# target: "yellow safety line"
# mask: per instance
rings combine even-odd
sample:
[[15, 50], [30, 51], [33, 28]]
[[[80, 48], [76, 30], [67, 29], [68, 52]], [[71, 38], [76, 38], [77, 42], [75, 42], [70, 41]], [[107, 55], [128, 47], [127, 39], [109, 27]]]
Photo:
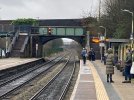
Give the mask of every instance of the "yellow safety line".
[[104, 86], [96, 70], [91, 62], [87, 61], [87, 63], [91, 69], [93, 76], [95, 84], [96, 92], [97, 100], [109, 100], [109, 98], [106, 91]]

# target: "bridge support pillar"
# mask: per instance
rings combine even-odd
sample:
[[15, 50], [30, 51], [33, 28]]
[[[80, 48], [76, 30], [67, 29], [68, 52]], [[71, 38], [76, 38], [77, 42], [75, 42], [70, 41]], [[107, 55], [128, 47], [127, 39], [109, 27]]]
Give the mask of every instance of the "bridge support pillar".
[[43, 47], [43, 46], [40, 42], [38, 45], [38, 53], [37, 57], [42, 57], [42, 53], [43, 49], [42, 51]]
[[33, 36], [30, 36], [30, 57], [33, 57]]
[[39, 37], [38, 37], [34, 36], [36, 37], [31, 37], [31, 43], [30, 41], [31, 45], [30, 47], [32, 47], [30, 49], [31, 53], [31, 57], [38, 57], [36, 58], [41, 57], [42, 57], [42, 50], [43, 46], [39, 40]]

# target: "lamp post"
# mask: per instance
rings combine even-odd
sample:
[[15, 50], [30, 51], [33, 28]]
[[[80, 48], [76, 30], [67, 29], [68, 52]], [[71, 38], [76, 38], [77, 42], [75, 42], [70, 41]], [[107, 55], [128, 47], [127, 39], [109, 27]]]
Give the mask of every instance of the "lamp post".
[[6, 52], [7, 54], [8, 42], [8, 37], [7, 39], [8, 35], [8, 32], [6, 35]]
[[99, 26], [99, 27], [104, 29], [105, 30], [104, 35], [105, 40], [106, 38], [106, 27], [102, 26]]
[[31, 49], [30, 56], [33, 57], [33, 51], [32, 53], [33, 46], [32, 48], [33, 44], [32, 46], [33, 42], [33, 38], [31, 34], [30, 40], [30, 44], [31, 48], [30, 46]]
[[[134, 40], [133, 33], [133, 28], [134, 24], [133, 19], [134, 15], [133, 12], [130, 11], [125, 9], [123, 9], [125, 10], [121, 9], [122, 11], [130, 13], [132, 16], [132, 23], [131, 21], [132, 25], [130, 37], [131, 43], [131, 48], [133, 51], [133, 38]], [[133, 58], [133, 55], [132, 56]], [[133, 60], [133, 59], [132, 58], [132, 60]]]
[[[0, 11], [2, 9], [0, 6]], [[1, 19], [1, 18], [0, 17], [0, 19]]]
[[37, 26], [39, 26], [39, 18], [41, 17], [36, 17], [37, 22], [36, 25]]
[[38, 57], [38, 44], [36, 42], [36, 57]]
[[5, 53], [5, 57], [7, 57], [8, 47], [8, 32], [6, 35], [6, 41], [5, 39], [6, 44]]
[[[100, 35], [103, 36], [99, 38], [101, 39], [99, 40], [104, 41], [104, 47], [105, 51], [104, 49], [105, 52], [104, 52], [106, 55], [106, 42], [105, 44], [106, 38], [106, 27], [102, 26], [99, 26], [99, 27], [104, 29], [105, 30], [104, 35]], [[102, 60], [102, 55], [103, 57], [102, 52], [102, 45], [101, 48], [101, 62]]]
[[132, 14], [132, 27], [131, 32], [130, 39], [133, 40], [133, 19], [134, 15], [133, 12], [132, 12], [128, 10], [125, 9], [121, 11], [127, 12], [131, 14]]
[[87, 45], [86, 43], [88, 52], [90, 48], [90, 42], [89, 44], [90, 39], [89, 34], [91, 32], [87, 31]]

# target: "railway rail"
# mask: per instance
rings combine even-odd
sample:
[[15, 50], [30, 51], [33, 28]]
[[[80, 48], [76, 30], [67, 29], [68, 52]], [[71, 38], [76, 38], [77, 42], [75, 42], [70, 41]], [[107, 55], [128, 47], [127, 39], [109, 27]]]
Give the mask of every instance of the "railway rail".
[[41, 89], [31, 98], [29, 99], [32, 100], [45, 100], [43, 99], [48, 100], [63, 100], [64, 97], [68, 89], [70, 83], [73, 76], [73, 75], [75, 68], [75, 61], [73, 56], [72, 58], [71, 54], [69, 58], [64, 65], [63, 69], [60, 70], [47, 84]]
[[23, 72], [24, 71], [30, 68], [33, 68], [33, 66], [41, 64], [45, 62], [46, 61], [42, 58], [31, 62], [30, 62], [23, 64], [12, 67], [8, 69], [0, 70], [0, 83], [2, 80], [6, 81], [3, 79], [7, 79], [8, 77], [12, 77], [13, 75], [18, 74], [19, 71]]
[[[49, 61], [40, 63], [35, 65], [34, 67], [33, 64], [26, 70], [22, 71], [20, 69], [15, 71], [13, 69], [12, 74], [13, 75], [5, 76], [5, 78], [0, 79], [0, 87], [1, 87], [6, 84], [14, 80], [27, 74], [45, 65], [49, 63], [58, 58], [58, 57], [55, 58]], [[27, 65], [27, 67], [28, 67], [28, 66]], [[24, 68], [25, 68], [25, 67], [24, 66]], [[4, 76], [3, 75], [3, 77], [4, 77]]]
[[15, 90], [20, 88], [26, 84], [30, 81], [37, 77], [41, 74], [45, 72], [51, 68], [53, 66], [63, 59], [63, 58], [65, 55], [62, 57], [58, 57], [51, 62], [39, 65], [34, 68], [34, 69], [27, 71], [26, 72], [22, 74], [22, 73], [17, 76], [13, 79], [9, 79], [11, 80], [6, 82], [7, 83], [2, 83], [4, 84], [0, 86], [0, 99], [4, 99], [5, 98], [6, 100], [6, 96], [9, 94], [13, 94], [11, 93], [15, 91]]

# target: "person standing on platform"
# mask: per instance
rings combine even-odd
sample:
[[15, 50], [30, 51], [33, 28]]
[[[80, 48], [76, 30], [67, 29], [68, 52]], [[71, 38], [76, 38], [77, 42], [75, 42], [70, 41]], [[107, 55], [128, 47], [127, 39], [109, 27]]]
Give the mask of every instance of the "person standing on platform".
[[104, 65], [106, 65], [106, 61], [107, 57], [108, 54], [106, 52], [104, 55]]
[[114, 65], [116, 66], [118, 62], [118, 54], [116, 52], [114, 55]]
[[92, 52], [93, 51], [89, 50], [88, 54], [88, 58], [91, 62], [92, 60]]
[[[130, 71], [132, 64], [132, 55], [130, 50], [129, 48], [126, 52], [126, 56], [125, 67], [125, 71], [124, 69], [125, 73], [125, 81], [121, 82], [124, 83], [131, 83], [131, 76]], [[128, 79], [129, 79], [129, 80], [128, 81]]]
[[112, 76], [114, 73], [114, 57], [112, 48], [109, 48], [107, 52], [108, 53], [106, 61], [106, 72], [107, 78], [107, 82], [114, 83], [113, 78], [112, 80]]
[[84, 47], [82, 51], [81, 50], [81, 54], [83, 61], [84, 66], [86, 63], [87, 51]]
[[88, 53], [88, 57], [90, 61], [95, 61], [95, 53], [92, 47], [91, 49]]
[[95, 53], [92, 47], [91, 50], [92, 53], [91, 54], [92, 61], [95, 61]]

